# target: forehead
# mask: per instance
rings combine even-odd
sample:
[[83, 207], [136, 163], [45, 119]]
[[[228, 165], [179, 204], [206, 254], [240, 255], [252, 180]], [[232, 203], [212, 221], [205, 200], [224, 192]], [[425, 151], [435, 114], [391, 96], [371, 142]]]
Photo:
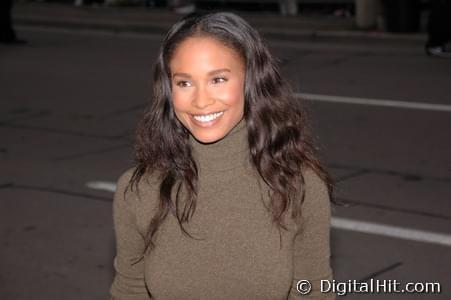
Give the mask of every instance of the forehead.
[[235, 50], [225, 45], [220, 41], [211, 37], [190, 37], [181, 42], [176, 48], [169, 63], [172, 71], [181, 68], [190, 68], [199, 71], [206, 69], [225, 67], [233, 69], [243, 69], [244, 67], [243, 61], [240, 54]]

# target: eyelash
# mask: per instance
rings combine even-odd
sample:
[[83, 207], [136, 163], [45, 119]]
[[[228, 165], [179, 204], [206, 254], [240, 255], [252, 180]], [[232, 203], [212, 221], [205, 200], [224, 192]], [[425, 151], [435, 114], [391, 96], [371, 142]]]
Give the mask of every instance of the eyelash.
[[[228, 79], [224, 77], [216, 77], [212, 80], [216, 85], [216, 83], [219, 84], [223, 83], [228, 81]], [[188, 83], [188, 81], [187, 81], [180, 81], [176, 82], [176, 85], [183, 88], [184, 87], [189, 87], [184, 84]], [[221, 80], [220, 82], [216, 82], [217, 80]]]
[[216, 77], [212, 80], [214, 81], [219, 80], [223, 80], [220, 82], [217, 83], [222, 83], [227, 82], [227, 78], [223, 77]]
[[175, 83], [177, 84], [176, 85], [180, 87], [186, 87], [188, 86], [183, 85], [187, 83], [187, 81], [179, 81]]

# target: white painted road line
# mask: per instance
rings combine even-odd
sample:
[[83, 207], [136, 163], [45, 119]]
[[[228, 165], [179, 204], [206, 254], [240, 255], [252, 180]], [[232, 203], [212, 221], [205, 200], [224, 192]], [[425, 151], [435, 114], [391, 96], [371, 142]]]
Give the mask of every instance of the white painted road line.
[[362, 98], [348, 97], [328, 95], [312, 94], [304, 93], [295, 93], [295, 96], [299, 98], [310, 101], [317, 101], [338, 103], [353, 104], [361, 105], [380, 106], [385, 107], [404, 108], [422, 110], [438, 111], [442, 111], [451, 112], [451, 105], [415, 102], [400, 101], [394, 100], [378, 99]]
[[[424, 242], [448, 246], [451, 246], [451, 234], [438, 233], [394, 226], [374, 223], [354, 220], [336, 217], [332, 217], [331, 224], [333, 228], [339, 229], [379, 235], [414, 241]], [[108, 191], [114, 193], [116, 189], [116, 184], [111, 182], [100, 181], [86, 182], [86, 186], [92, 189]]]
[[90, 182], [87, 182], [86, 185], [88, 188], [98, 190], [102, 190], [115, 193], [114, 192], [116, 191], [116, 184], [111, 182], [99, 181], [94, 181]]
[[451, 235], [449, 234], [438, 233], [413, 229], [399, 227], [387, 225], [368, 222], [351, 220], [342, 218], [332, 217], [332, 227], [339, 229], [348, 230], [379, 235], [415, 241], [438, 244], [447, 246], [451, 246]]

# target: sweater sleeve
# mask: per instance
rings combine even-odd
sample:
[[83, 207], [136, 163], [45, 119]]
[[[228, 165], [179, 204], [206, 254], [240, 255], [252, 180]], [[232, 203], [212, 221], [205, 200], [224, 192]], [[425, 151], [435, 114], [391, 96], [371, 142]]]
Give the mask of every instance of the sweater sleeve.
[[146, 287], [144, 277], [144, 260], [140, 258], [144, 252], [145, 246], [144, 240], [142, 236], [138, 231], [136, 223], [135, 207], [137, 199], [134, 193], [129, 191], [124, 195], [125, 189], [130, 180], [132, 174], [132, 170], [128, 170], [118, 179], [113, 201], [113, 219], [116, 242], [116, 255], [113, 261], [115, 271], [115, 275], [110, 290], [111, 300], [145, 300], [152, 299]]
[[[308, 169], [304, 174], [305, 186], [305, 198], [302, 207], [302, 214], [299, 231], [295, 237], [293, 248], [293, 260], [294, 266], [292, 287], [289, 294], [288, 300], [301, 299], [305, 299], [328, 300], [335, 299], [335, 294], [331, 293], [321, 293], [320, 288], [321, 280], [332, 280], [332, 270], [330, 264], [330, 220], [331, 216], [330, 199], [326, 185], [322, 180], [312, 169]], [[306, 296], [299, 293], [297, 289], [297, 282], [300, 280], [308, 280], [311, 285], [311, 291]]]

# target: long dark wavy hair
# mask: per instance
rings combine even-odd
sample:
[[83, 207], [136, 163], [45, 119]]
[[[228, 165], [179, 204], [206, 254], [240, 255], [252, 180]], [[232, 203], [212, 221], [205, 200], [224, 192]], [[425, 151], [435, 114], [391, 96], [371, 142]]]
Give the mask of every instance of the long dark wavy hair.
[[[195, 211], [198, 181], [198, 168], [192, 156], [189, 140], [189, 132], [175, 116], [172, 102], [170, 62], [174, 51], [181, 42], [190, 37], [211, 37], [239, 53], [245, 63], [244, 116], [248, 134], [248, 141], [251, 161], [254, 168], [269, 187], [271, 219], [278, 224], [279, 228], [286, 228], [283, 222], [284, 213], [292, 206], [292, 218], [300, 216], [302, 203], [305, 195], [302, 170], [309, 167], [326, 183], [332, 200], [334, 181], [319, 161], [301, 103], [294, 95], [289, 85], [281, 76], [275, 61], [259, 34], [242, 18], [232, 13], [218, 12], [214, 13], [188, 15], [174, 24], [163, 39], [155, 65], [153, 77], [153, 99], [138, 126], [135, 147], [135, 158], [136, 166], [128, 186], [137, 187], [144, 174], [157, 174], [159, 181], [159, 201], [158, 208], [150, 222], [146, 236], [146, 251], [154, 247], [154, 237], [158, 229], [170, 212], [176, 217], [182, 231], [192, 237], [185, 229], [183, 224], [189, 221]], [[182, 188], [186, 191], [183, 200], [180, 192]], [[171, 194], [175, 188], [175, 199], [171, 199]]]

